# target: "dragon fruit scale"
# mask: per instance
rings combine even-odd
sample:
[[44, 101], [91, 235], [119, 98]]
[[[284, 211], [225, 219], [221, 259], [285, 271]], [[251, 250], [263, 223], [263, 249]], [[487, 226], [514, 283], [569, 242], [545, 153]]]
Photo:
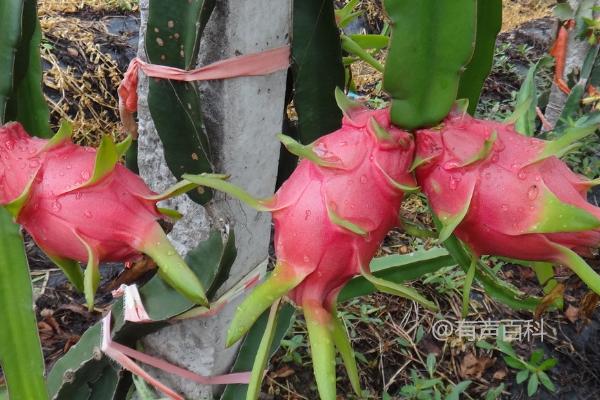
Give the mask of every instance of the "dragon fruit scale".
[[[141, 178], [116, 162], [126, 150], [128, 141], [115, 145], [108, 136], [103, 139], [99, 149], [77, 146], [70, 141], [71, 129], [65, 123], [51, 140], [31, 138], [17, 122], [0, 127], [0, 203], [7, 208], [41, 248], [66, 274], [76, 287], [84, 292], [89, 308], [93, 307], [93, 298], [99, 282], [99, 261], [126, 261], [134, 259], [144, 253], [153, 258], [159, 266], [160, 276], [191, 301], [201, 304], [207, 304], [201, 283], [173, 248], [157, 221], [162, 218], [155, 202], [166, 197], [153, 193]], [[88, 262], [83, 274], [77, 261]]]
[[571, 148], [575, 142], [596, 130], [596, 126], [573, 125], [556, 141], [547, 141], [521, 135], [509, 124], [475, 119], [462, 113], [451, 113], [439, 128], [416, 131], [416, 178], [428, 198], [432, 209], [442, 224], [440, 241], [447, 239], [452, 232], [468, 246], [475, 256], [494, 255], [520, 260], [551, 262], [568, 266], [596, 293], [600, 293], [600, 278], [578, 254], [589, 254], [589, 250], [600, 245], [600, 209], [587, 202], [586, 193], [595, 183], [575, 174], [558, 158]]
[[[359, 380], [353, 353], [343, 323], [338, 319], [336, 311], [336, 298], [343, 286], [352, 278], [362, 274], [381, 290], [415, 299], [433, 308], [432, 304], [411, 289], [377, 278], [369, 273], [369, 263], [388, 231], [398, 225], [399, 210], [405, 191], [416, 190], [414, 179], [408, 172], [414, 152], [414, 141], [410, 134], [391, 125], [389, 109], [372, 111], [350, 102], [338, 91], [338, 103], [343, 103], [344, 116], [341, 129], [320, 138], [308, 146], [304, 146], [281, 134], [280, 139], [289, 150], [303, 158], [294, 172], [271, 199], [251, 202], [256, 208], [272, 212], [274, 223], [274, 243], [277, 262], [273, 273], [248, 296], [238, 309], [228, 332], [227, 344], [231, 345], [241, 338], [264, 311], [277, 299], [285, 295], [302, 309], [306, 318], [317, 385], [322, 399], [335, 399], [335, 347], [340, 352], [355, 392], [360, 393]], [[240, 193], [224, 182], [204, 177], [184, 175], [184, 179], [230, 193], [248, 201], [248, 195]]]

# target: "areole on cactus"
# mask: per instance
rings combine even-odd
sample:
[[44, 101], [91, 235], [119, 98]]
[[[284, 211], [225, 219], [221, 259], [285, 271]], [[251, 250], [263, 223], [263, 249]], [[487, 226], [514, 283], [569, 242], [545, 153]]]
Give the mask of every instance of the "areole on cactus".
[[452, 112], [438, 128], [417, 131], [415, 164], [417, 180], [426, 194], [432, 209], [443, 225], [440, 234], [440, 241], [444, 241], [453, 233], [466, 244], [476, 258], [481, 255], [496, 255], [519, 260], [542, 261], [569, 266], [595, 293], [600, 293], [600, 278], [578, 254], [589, 254], [590, 249], [600, 245], [600, 209], [587, 202], [586, 193], [596, 182], [588, 180], [574, 173], [558, 158], [571, 148], [576, 141], [594, 132], [597, 127], [573, 124], [557, 141], [546, 141], [521, 135], [509, 124], [475, 119], [461, 112]]
[[352, 350], [343, 323], [336, 314], [336, 299], [339, 292], [350, 279], [361, 274], [380, 290], [413, 299], [432, 309], [437, 307], [412, 289], [377, 278], [369, 273], [369, 263], [388, 231], [399, 224], [398, 216], [404, 192], [417, 190], [414, 179], [408, 172], [414, 152], [414, 141], [410, 134], [391, 125], [389, 109], [371, 111], [356, 103], [350, 102], [339, 90], [336, 95], [344, 116], [341, 129], [320, 138], [310, 145], [304, 147], [287, 136], [279, 135], [282, 141], [290, 151], [303, 158], [294, 172], [271, 199], [259, 201], [230, 184], [207, 175], [185, 175], [183, 179], [230, 193], [259, 209], [272, 211], [275, 225], [275, 248], [277, 263], [272, 274], [240, 305], [228, 332], [227, 344], [232, 345], [246, 333], [258, 317], [277, 299], [286, 296], [304, 311], [313, 357], [314, 370], [321, 399], [335, 399], [335, 347], [340, 352], [355, 391], [360, 394], [358, 374]]
[[[109, 136], [104, 137], [98, 149], [78, 146], [70, 142], [71, 128], [65, 123], [51, 140], [31, 138], [17, 122], [0, 127], [0, 202], [30, 234], [42, 250], [61, 268], [76, 287], [84, 292], [89, 308], [93, 307], [93, 301], [100, 277], [98, 267], [100, 261], [125, 261], [133, 259], [144, 253], [152, 257], [158, 265], [161, 277], [186, 297], [199, 304], [208, 304], [201, 283], [173, 248], [157, 221], [163, 217], [156, 206], [156, 202], [178, 192], [158, 196], [148, 188], [141, 178], [117, 163], [128, 147], [130, 140], [115, 145]], [[88, 262], [84, 275], [77, 261]]]

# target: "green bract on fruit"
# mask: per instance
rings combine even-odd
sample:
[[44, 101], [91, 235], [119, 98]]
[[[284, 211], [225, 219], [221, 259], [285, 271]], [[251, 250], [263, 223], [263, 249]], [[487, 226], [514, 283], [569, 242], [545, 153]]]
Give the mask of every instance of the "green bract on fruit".
[[271, 199], [262, 201], [251, 200], [239, 189], [219, 180], [213, 180], [205, 175], [183, 177], [193, 182], [225, 191], [244, 199], [259, 209], [272, 211], [275, 225], [275, 251], [278, 259], [275, 269], [265, 282], [258, 286], [239, 307], [228, 333], [228, 345], [234, 343], [244, 335], [260, 315], [276, 300], [286, 295], [303, 310], [307, 323], [315, 373], [322, 400], [335, 399], [335, 346], [341, 354], [356, 392], [360, 392], [358, 377], [354, 356], [343, 323], [337, 318], [336, 307], [337, 295], [345, 284], [355, 276], [362, 274], [381, 290], [418, 300], [432, 308], [436, 307], [413, 290], [375, 277], [369, 273], [369, 263], [388, 231], [397, 225], [401, 202], [406, 191], [416, 189], [414, 179], [408, 171], [414, 152], [414, 142], [411, 134], [391, 126], [389, 109], [372, 111], [350, 102], [338, 92], [337, 97], [345, 114], [341, 129], [320, 138], [310, 145], [304, 146], [280, 134], [280, 139], [289, 150], [303, 158], [294, 172]]
[[590, 249], [600, 245], [600, 209], [586, 202], [586, 192], [595, 183], [573, 173], [559, 158], [577, 140], [594, 132], [596, 128], [575, 125], [567, 130], [563, 136], [555, 141], [546, 141], [521, 135], [510, 125], [477, 119], [458, 113], [452, 113], [439, 128], [417, 131], [416, 136], [417, 148], [415, 161], [417, 180], [427, 195], [432, 209], [443, 225], [439, 240], [444, 240], [453, 232], [477, 255], [496, 255], [521, 260], [545, 261], [570, 266], [595, 292], [600, 293], [600, 280], [596, 274], [577, 254], [588, 254]]
[[[144, 253], [149, 255], [159, 264], [159, 272], [164, 279], [189, 299], [197, 303], [207, 304], [200, 282], [171, 245], [157, 221], [162, 217], [155, 203], [164, 197], [151, 192], [141, 178], [116, 162], [127, 148], [128, 141], [115, 145], [109, 137], [104, 138], [99, 149], [78, 146], [70, 142], [70, 128], [66, 125], [50, 140], [31, 138], [17, 122], [0, 127], [0, 202], [30, 234], [42, 250], [63, 269], [74, 285], [85, 292], [88, 305], [92, 308], [94, 294], [99, 282], [98, 265], [100, 261], [128, 261]], [[76, 261], [87, 262], [85, 277]]]

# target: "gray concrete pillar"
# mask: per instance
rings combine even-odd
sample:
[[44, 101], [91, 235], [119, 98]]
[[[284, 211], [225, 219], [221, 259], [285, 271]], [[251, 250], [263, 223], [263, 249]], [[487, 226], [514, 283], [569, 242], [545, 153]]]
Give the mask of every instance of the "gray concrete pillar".
[[[286, 80], [286, 70], [266, 76], [240, 78], [200, 83], [206, 128], [211, 141], [217, 172], [230, 174], [232, 182], [242, 186], [258, 197], [269, 197], [274, 191], [280, 147], [275, 135], [281, 131]], [[257, 212], [219, 192], [205, 208], [192, 202], [185, 196], [170, 200], [166, 206], [177, 209], [186, 216], [175, 225], [170, 237], [182, 255], [207, 238], [211, 226], [225, 230], [230, 227], [235, 230], [238, 255], [229, 280], [222, 290], [232, 286], [248, 272], [266, 261], [270, 236], [271, 222], [270, 214]], [[256, 0], [251, 2], [243, 0], [218, 0], [202, 40], [199, 61], [199, 66], [238, 55], [256, 52], [288, 44], [291, 14], [291, 0]], [[225, 334], [237, 304], [233, 304], [211, 319], [185, 321], [168, 327], [143, 339], [145, 351], [203, 375], [213, 375], [227, 372], [235, 356], [236, 349], [224, 349]], [[165, 164], [162, 147], [150, 116], [147, 103], [148, 79], [141, 76], [139, 110], [139, 166], [141, 175], [155, 191], [162, 191], [176, 181]], [[188, 399], [212, 399], [216, 388], [203, 386], [152, 369], [153, 374], [181, 393]], [[145, 59], [143, 52], [144, 34], [148, 13], [148, 0], [140, 0], [141, 15], [140, 56]]]

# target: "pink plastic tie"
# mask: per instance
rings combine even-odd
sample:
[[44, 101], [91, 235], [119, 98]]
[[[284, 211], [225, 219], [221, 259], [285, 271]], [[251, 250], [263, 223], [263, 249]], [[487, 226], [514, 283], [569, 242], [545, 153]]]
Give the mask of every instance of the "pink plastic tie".
[[250, 379], [250, 372], [244, 372], [213, 376], [209, 377], [199, 375], [190, 371], [154, 357], [132, 349], [116, 342], [112, 341], [111, 334], [111, 311], [102, 319], [102, 341], [101, 348], [104, 353], [127, 370], [141, 378], [171, 399], [180, 400], [184, 400], [184, 398], [173, 390], [152, 376], [139, 366], [132, 359], [136, 360], [164, 371], [204, 385], [229, 384], [248, 384]]
[[124, 317], [125, 321], [140, 322], [152, 322], [152, 320], [146, 311], [136, 284], [130, 285], [123, 284], [116, 290], [112, 291], [113, 298], [124, 297]]
[[[154, 322], [147, 312], [140, 295], [137, 285], [126, 285], [122, 284], [118, 289], [112, 291], [113, 298], [124, 297], [124, 320], [136, 323], [141, 323]], [[259, 282], [262, 274], [261, 271], [253, 271], [239, 283], [227, 292], [220, 298], [211, 304], [210, 308], [204, 308], [199, 311], [193, 313], [194, 316], [186, 315], [185, 319], [200, 318], [206, 318], [211, 317], [217, 314], [228, 304], [233, 300], [250, 290]], [[179, 319], [175, 318], [174, 323]]]
[[137, 127], [132, 114], [137, 110], [138, 98], [137, 94], [138, 74], [140, 69], [150, 77], [189, 82], [191, 81], [224, 79], [238, 77], [267, 75], [288, 68], [290, 56], [290, 49], [288, 45], [278, 48], [272, 49], [257, 53], [243, 55], [216, 62], [193, 70], [187, 70], [166, 66], [146, 63], [138, 58], [132, 59], [121, 83], [118, 89], [119, 99], [119, 109], [122, 121], [127, 131], [137, 137]]

